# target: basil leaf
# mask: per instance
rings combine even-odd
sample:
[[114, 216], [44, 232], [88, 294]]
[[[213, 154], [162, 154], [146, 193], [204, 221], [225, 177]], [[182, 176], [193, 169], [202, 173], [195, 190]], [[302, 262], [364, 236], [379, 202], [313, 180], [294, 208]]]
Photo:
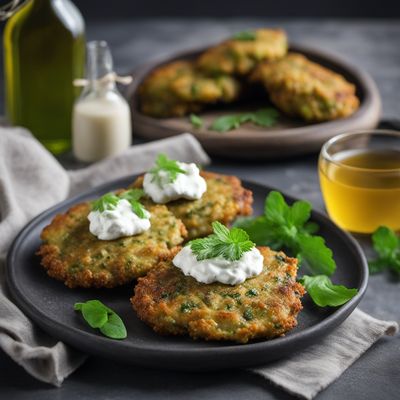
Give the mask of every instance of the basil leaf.
[[80, 311], [81, 311], [84, 318], [89, 325], [93, 328], [98, 328], [102, 326], [107, 322], [108, 318], [108, 310], [100, 301], [96, 300], [89, 300], [81, 305]]
[[107, 337], [115, 339], [123, 339], [128, 335], [124, 324], [121, 318], [111, 309], [98, 300], [90, 300], [83, 303], [75, 303], [74, 308], [77, 311], [81, 311], [82, 315], [87, 323], [93, 328], [98, 328]]
[[106, 336], [113, 339], [123, 339], [127, 337], [127, 331], [122, 319], [114, 312], [108, 316], [108, 321], [100, 327], [100, 331]]

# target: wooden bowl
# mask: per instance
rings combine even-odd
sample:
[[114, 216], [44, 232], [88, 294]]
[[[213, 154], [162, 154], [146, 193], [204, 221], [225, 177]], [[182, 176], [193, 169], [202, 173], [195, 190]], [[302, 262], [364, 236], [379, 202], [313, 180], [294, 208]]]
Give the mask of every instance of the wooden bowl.
[[287, 117], [280, 118], [279, 123], [273, 127], [268, 128], [256, 126], [252, 124], [244, 124], [240, 128], [223, 133], [206, 129], [217, 116], [264, 107], [269, 100], [265, 99], [257, 104], [233, 105], [223, 109], [205, 111], [200, 114], [205, 122], [205, 128], [197, 129], [193, 127], [187, 117], [158, 119], [147, 116], [141, 113], [138, 108], [137, 88], [143, 80], [154, 68], [177, 59], [192, 59], [198, 56], [205, 48], [180, 53], [162, 60], [145, 65], [134, 70], [132, 74], [134, 79], [125, 92], [131, 107], [134, 134], [148, 140], [160, 139], [186, 132], [190, 132], [197, 138], [208, 153], [212, 155], [245, 159], [279, 158], [297, 154], [304, 154], [318, 152], [325, 141], [338, 134], [350, 131], [375, 128], [380, 118], [381, 104], [380, 96], [375, 83], [368, 73], [361, 69], [346, 62], [339, 57], [318, 49], [311, 49], [302, 45], [291, 45], [290, 50], [304, 55], [310, 59], [341, 74], [348, 80], [356, 85], [356, 93], [360, 100], [360, 108], [352, 115], [346, 118], [327, 122], [315, 123], [310, 124], [301, 120]]

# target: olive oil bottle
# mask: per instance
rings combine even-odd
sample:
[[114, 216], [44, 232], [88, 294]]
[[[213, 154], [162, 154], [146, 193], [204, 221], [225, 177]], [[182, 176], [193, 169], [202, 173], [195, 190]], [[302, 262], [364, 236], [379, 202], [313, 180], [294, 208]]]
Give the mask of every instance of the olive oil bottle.
[[85, 46], [84, 23], [82, 16], [70, 0], [27, 0], [17, 12], [8, 20], [4, 32], [4, 50], [6, 93], [6, 110], [9, 121], [14, 125], [26, 127], [55, 155], [68, 150], [71, 144], [71, 118], [73, 105], [75, 98], [79, 93], [73, 86], [73, 80], [82, 77], [85, 63]]

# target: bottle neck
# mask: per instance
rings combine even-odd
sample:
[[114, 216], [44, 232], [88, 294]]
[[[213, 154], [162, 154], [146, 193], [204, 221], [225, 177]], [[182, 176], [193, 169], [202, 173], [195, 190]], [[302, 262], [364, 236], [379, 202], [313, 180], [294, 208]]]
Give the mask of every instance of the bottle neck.
[[106, 42], [102, 41], [93, 41], [88, 43], [87, 48], [87, 69], [86, 74], [90, 89], [100, 93], [109, 90], [115, 90], [116, 88], [113, 72], [113, 62], [110, 50]]

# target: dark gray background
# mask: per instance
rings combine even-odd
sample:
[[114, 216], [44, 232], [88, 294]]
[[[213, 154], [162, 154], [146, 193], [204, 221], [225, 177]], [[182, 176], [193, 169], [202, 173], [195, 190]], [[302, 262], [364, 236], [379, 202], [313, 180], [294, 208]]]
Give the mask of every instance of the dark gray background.
[[166, 1], [154, 0], [73, 0], [88, 18], [105, 18], [116, 17], [120, 18], [147, 17], [219, 17], [217, 18], [254, 16], [261, 17], [353, 17], [385, 17], [394, 18], [400, 16], [400, 7], [398, 1], [388, 0], [271, 0], [191, 0], [170, 0]]
[[[154, 58], [168, 54], [173, 51], [219, 40], [235, 31], [255, 26], [281, 26], [287, 30], [291, 39], [337, 53], [348, 60], [361, 66], [371, 73], [377, 83], [383, 98], [383, 115], [387, 118], [398, 118], [400, 114], [400, 20], [381, 21], [332, 19], [320, 21], [305, 19], [294, 20], [280, 19], [249, 19], [233, 20], [197, 19], [191, 21], [176, 19], [110, 20], [101, 22], [87, 21], [88, 39], [105, 39], [111, 44], [118, 72], [130, 71], [133, 67]], [[17, 400], [82, 399], [187, 399], [287, 399], [292, 397], [258, 377], [244, 371], [229, 371], [214, 373], [173, 373], [129, 367], [93, 357], [67, 380], [61, 389], [54, 389], [35, 380], [0, 352], [0, 398]], [[400, 399], [400, 335], [393, 338], [383, 338], [326, 390], [317, 399], [363, 399]], [[323, 209], [323, 203], [319, 188], [317, 172], [317, 155], [313, 155], [271, 162], [246, 163], [214, 159], [211, 169], [274, 186], [295, 196], [310, 200], [316, 208]], [[400, 320], [400, 282], [388, 274], [381, 274], [371, 278], [366, 295], [359, 306], [377, 318]], [[367, 252], [371, 252], [367, 238], [360, 238]]]

